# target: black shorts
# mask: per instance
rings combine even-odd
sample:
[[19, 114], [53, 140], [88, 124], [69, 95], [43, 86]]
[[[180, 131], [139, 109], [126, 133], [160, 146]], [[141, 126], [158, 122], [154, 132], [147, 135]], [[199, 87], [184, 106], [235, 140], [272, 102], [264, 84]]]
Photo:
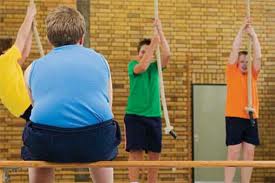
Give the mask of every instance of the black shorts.
[[161, 140], [162, 142], [162, 127], [161, 118], [159, 117], [147, 117], [129, 114], [126, 114], [124, 119], [126, 132], [126, 151], [139, 150], [144, 150], [147, 152], [149, 151], [159, 153], [161, 152], [162, 145]]
[[121, 140], [119, 127], [116, 121], [111, 120], [101, 123], [85, 127], [77, 128], [63, 128], [44, 125], [31, 122], [28, 122], [25, 127], [23, 134], [23, 146], [21, 150], [21, 156], [23, 160], [39, 160], [51, 162], [60, 162], [64, 163], [77, 162], [93, 162], [105, 160], [112, 160], [117, 156], [118, 150], [117, 146], [119, 145]]
[[260, 144], [258, 130], [258, 126], [257, 119], [255, 119], [255, 126], [252, 126], [249, 119], [240, 118], [234, 117], [226, 117], [226, 144], [227, 146], [232, 145], [236, 145], [241, 143], [244, 142], [255, 145], [259, 145]]

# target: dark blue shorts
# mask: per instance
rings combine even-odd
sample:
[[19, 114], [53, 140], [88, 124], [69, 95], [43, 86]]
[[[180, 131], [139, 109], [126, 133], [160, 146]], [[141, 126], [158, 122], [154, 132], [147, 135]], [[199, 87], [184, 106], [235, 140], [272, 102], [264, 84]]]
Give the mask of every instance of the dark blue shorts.
[[126, 114], [124, 119], [126, 132], [126, 151], [130, 152], [128, 151], [144, 150], [147, 152], [149, 151], [159, 153], [161, 152], [162, 144], [162, 125], [161, 118], [159, 117], [147, 117], [129, 114]]
[[110, 120], [105, 122], [85, 127], [77, 128], [63, 128], [44, 125], [31, 122], [28, 122], [25, 127], [23, 134], [23, 146], [21, 150], [21, 156], [23, 160], [41, 160], [51, 162], [61, 162], [65, 163], [74, 162], [93, 162], [105, 160], [113, 160], [117, 156], [118, 152], [118, 146], [121, 140], [120, 129], [117, 122], [113, 120]]
[[254, 119], [256, 123], [255, 122], [255, 126], [252, 126], [249, 119], [240, 118], [234, 117], [226, 117], [226, 144], [227, 146], [232, 145], [236, 145], [241, 143], [244, 142], [255, 145], [259, 145], [260, 143], [258, 131], [258, 126], [257, 119]]

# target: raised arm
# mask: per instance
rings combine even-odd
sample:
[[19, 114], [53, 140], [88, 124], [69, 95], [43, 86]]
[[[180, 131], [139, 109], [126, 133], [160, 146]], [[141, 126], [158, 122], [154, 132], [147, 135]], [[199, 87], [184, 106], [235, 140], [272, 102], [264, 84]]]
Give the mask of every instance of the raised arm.
[[229, 64], [235, 64], [237, 62], [241, 45], [243, 34], [243, 33], [248, 25], [249, 25], [250, 21], [250, 18], [246, 18], [244, 23], [241, 27], [237, 35], [234, 40], [232, 47], [232, 48], [228, 61]]
[[25, 46], [22, 53], [22, 58], [17, 62], [22, 66], [25, 61], [29, 55], [31, 50], [32, 42], [32, 32], [31, 30], [28, 36], [26, 41]]
[[160, 39], [161, 56], [162, 66], [163, 68], [166, 67], [170, 59], [171, 53], [169, 45], [164, 35], [161, 22], [159, 19], [155, 19], [154, 24], [154, 25], [157, 29]]
[[150, 44], [146, 50], [144, 55], [136, 66], [135, 65], [134, 72], [135, 74], [139, 74], [146, 71], [149, 66], [154, 55], [155, 50], [160, 41], [159, 35], [158, 34], [156, 29], [154, 32], [154, 35], [152, 39]]
[[246, 31], [251, 39], [253, 47], [253, 67], [256, 72], [259, 72], [261, 68], [261, 58], [262, 56], [261, 51], [261, 47], [259, 42], [258, 37], [253, 27], [251, 26], [253, 25], [249, 25], [246, 29]]
[[[32, 4], [28, 7], [27, 12], [25, 18], [18, 32], [17, 37], [15, 42], [15, 46], [19, 49], [23, 56], [24, 52], [24, 48], [26, 47], [30, 41], [28, 43], [28, 38], [31, 39], [30, 37], [31, 33], [32, 23], [34, 19], [36, 13], [36, 9], [34, 4]], [[26, 50], [27, 52], [27, 47]]]

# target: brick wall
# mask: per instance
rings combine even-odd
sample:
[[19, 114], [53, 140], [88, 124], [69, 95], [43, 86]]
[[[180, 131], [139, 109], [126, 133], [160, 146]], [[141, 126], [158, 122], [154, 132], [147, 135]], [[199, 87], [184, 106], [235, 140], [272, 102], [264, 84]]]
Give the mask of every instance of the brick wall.
[[[243, 20], [245, 7], [243, 1], [233, 0], [159, 0], [159, 14], [173, 55], [170, 64], [164, 74], [166, 96], [171, 122], [175, 127], [179, 137], [176, 141], [167, 135], [163, 135], [163, 151], [162, 160], [192, 160], [192, 152], [191, 83], [201, 83], [224, 84], [225, 80], [224, 72], [225, 66], [233, 40]], [[120, 121], [123, 130], [123, 117], [129, 89], [127, 74], [127, 62], [136, 55], [136, 44], [142, 37], [150, 37], [152, 33], [153, 1], [143, 0], [92, 0], [90, 8], [90, 41], [91, 47], [104, 54], [109, 62], [112, 72], [114, 92], [114, 112], [116, 119]], [[261, 42], [263, 57], [263, 65], [259, 81], [260, 113], [260, 123], [261, 145], [256, 151], [256, 160], [272, 160], [275, 155], [274, 140], [273, 134], [275, 129], [273, 113], [275, 112], [275, 97], [274, 93], [275, 77], [273, 73], [275, 69], [273, 48], [275, 44], [275, 32], [273, 28], [275, 17], [275, 1], [269, 0], [253, 0], [252, 5], [252, 14], [255, 28]], [[0, 110], [0, 159], [19, 159], [22, 129], [24, 122], [13, 117], [1, 105]], [[0, 0], [0, 38], [14, 37], [23, 19], [28, 0]], [[48, 10], [60, 4], [65, 4], [71, 6], [76, 6], [75, 0], [36, 0], [38, 12], [37, 20], [45, 51], [49, 51], [50, 47], [47, 42], [43, 22]], [[174, 172], [170, 169], [160, 170], [160, 182], [167, 182], [190, 183], [192, 179], [191, 169], [178, 169]], [[67, 182], [78, 181], [87, 179], [87, 170], [75, 170], [57, 170], [56, 182]], [[255, 169], [252, 182], [257, 183], [270, 183], [275, 181], [275, 170], [269, 169]], [[127, 171], [123, 169], [116, 169], [115, 182], [127, 182]], [[11, 182], [21, 182], [26, 181], [25, 171], [12, 173]], [[127, 160], [127, 155], [124, 150], [124, 142], [120, 147], [119, 160]], [[33, 51], [28, 62], [40, 56], [34, 43]], [[77, 173], [84, 173], [86, 176], [73, 176]]]

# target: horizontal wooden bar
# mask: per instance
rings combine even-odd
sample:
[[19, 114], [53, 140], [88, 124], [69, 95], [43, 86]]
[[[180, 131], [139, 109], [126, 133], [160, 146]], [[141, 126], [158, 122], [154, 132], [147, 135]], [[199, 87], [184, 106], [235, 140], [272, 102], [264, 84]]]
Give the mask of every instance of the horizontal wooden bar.
[[194, 168], [199, 167], [203, 168], [212, 167], [246, 167], [269, 168], [275, 168], [275, 161], [102, 161], [94, 163], [53, 163], [41, 161], [0, 161], [0, 168], [32, 167], [37, 168], [85, 168], [104, 167], [123, 168], [134, 167], [155, 168], [153, 167], [166, 168]]

